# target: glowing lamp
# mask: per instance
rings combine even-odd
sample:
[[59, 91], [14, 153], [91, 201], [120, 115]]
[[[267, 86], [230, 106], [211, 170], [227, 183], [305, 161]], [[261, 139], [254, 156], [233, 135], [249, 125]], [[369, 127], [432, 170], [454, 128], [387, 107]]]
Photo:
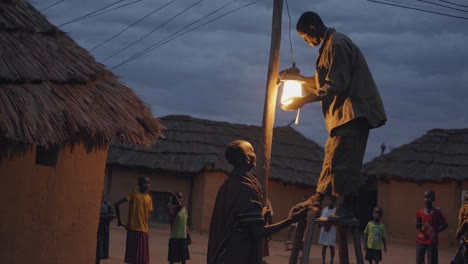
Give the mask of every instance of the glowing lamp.
[[289, 105], [292, 101], [292, 97], [302, 97], [302, 84], [305, 83], [304, 77], [300, 75], [300, 71], [293, 62], [293, 66], [281, 72], [281, 81], [283, 84], [283, 89], [281, 99], [281, 104], [284, 106]]

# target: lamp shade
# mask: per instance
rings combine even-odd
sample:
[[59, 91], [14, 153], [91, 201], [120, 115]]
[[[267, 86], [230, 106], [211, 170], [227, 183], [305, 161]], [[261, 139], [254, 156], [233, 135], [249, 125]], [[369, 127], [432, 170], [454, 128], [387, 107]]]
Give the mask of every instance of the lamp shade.
[[293, 80], [285, 80], [283, 83], [283, 89], [281, 99], [281, 104], [283, 105], [287, 105], [291, 103], [293, 97], [301, 97], [302, 95], [302, 82]]
[[280, 74], [282, 75], [281, 80], [283, 84], [283, 89], [281, 99], [281, 103], [283, 106], [287, 105], [291, 103], [293, 97], [302, 97], [302, 85], [305, 81], [304, 82], [304, 77], [300, 75], [300, 70], [294, 65], [290, 68], [285, 70]]

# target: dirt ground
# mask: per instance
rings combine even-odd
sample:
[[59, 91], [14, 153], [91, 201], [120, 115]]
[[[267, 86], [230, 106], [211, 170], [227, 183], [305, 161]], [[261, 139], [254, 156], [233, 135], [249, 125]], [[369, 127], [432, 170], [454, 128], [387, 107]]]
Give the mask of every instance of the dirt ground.
[[[168, 226], [162, 225], [158, 225], [150, 230], [150, 263], [155, 264], [160, 264], [167, 263], [167, 248], [169, 233]], [[387, 263], [406, 264], [415, 263], [415, 248], [409, 245], [398, 244], [390, 242], [388, 246], [388, 252], [383, 254], [383, 261], [380, 263]], [[112, 264], [123, 263], [125, 248], [126, 230], [112, 226], [110, 236], [110, 259], [101, 261], [102, 264]], [[200, 234], [193, 231], [192, 236], [193, 243], [190, 247], [190, 252], [191, 260], [186, 263], [199, 264], [206, 264], [206, 251], [208, 238], [206, 234]], [[284, 242], [274, 240], [270, 242], [270, 255], [267, 259], [268, 264], [287, 264], [290, 252], [285, 250]], [[313, 244], [309, 260], [309, 264], [321, 264], [321, 246]], [[444, 264], [448, 264], [456, 249], [439, 249], [439, 263]], [[355, 263], [354, 250], [351, 244], [349, 245], [350, 263]], [[336, 252], [335, 261], [334, 263], [338, 264], [338, 252]], [[329, 263], [328, 258], [327, 254], [327, 263]]]

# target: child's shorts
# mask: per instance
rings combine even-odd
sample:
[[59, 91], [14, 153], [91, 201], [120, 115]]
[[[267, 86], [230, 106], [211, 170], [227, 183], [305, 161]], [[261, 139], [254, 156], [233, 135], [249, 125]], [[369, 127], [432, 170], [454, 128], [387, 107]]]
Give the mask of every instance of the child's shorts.
[[382, 259], [382, 251], [379, 249], [369, 249], [369, 247], [366, 251], [365, 258], [367, 261], [381, 261]]

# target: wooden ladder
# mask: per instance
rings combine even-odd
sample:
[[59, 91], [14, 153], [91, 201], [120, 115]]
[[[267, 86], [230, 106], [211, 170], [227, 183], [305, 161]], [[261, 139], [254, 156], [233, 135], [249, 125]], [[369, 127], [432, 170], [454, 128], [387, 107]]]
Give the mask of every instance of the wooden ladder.
[[289, 264], [297, 264], [299, 256], [299, 252], [302, 251], [301, 264], [308, 264], [311, 245], [312, 243], [313, 231], [315, 223], [322, 224], [329, 223], [337, 227], [337, 236], [339, 255], [339, 264], [349, 264], [348, 245], [348, 232], [352, 232], [353, 241], [357, 264], [364, 264], [361, 245], [359, 226], [359, 222], [357, 219], [343, 220], [332, 220], [316, 218], [316, 212], [309, 212], [306, 218], [304, 218], [299, 221], [293, 246], [289, 261]]

